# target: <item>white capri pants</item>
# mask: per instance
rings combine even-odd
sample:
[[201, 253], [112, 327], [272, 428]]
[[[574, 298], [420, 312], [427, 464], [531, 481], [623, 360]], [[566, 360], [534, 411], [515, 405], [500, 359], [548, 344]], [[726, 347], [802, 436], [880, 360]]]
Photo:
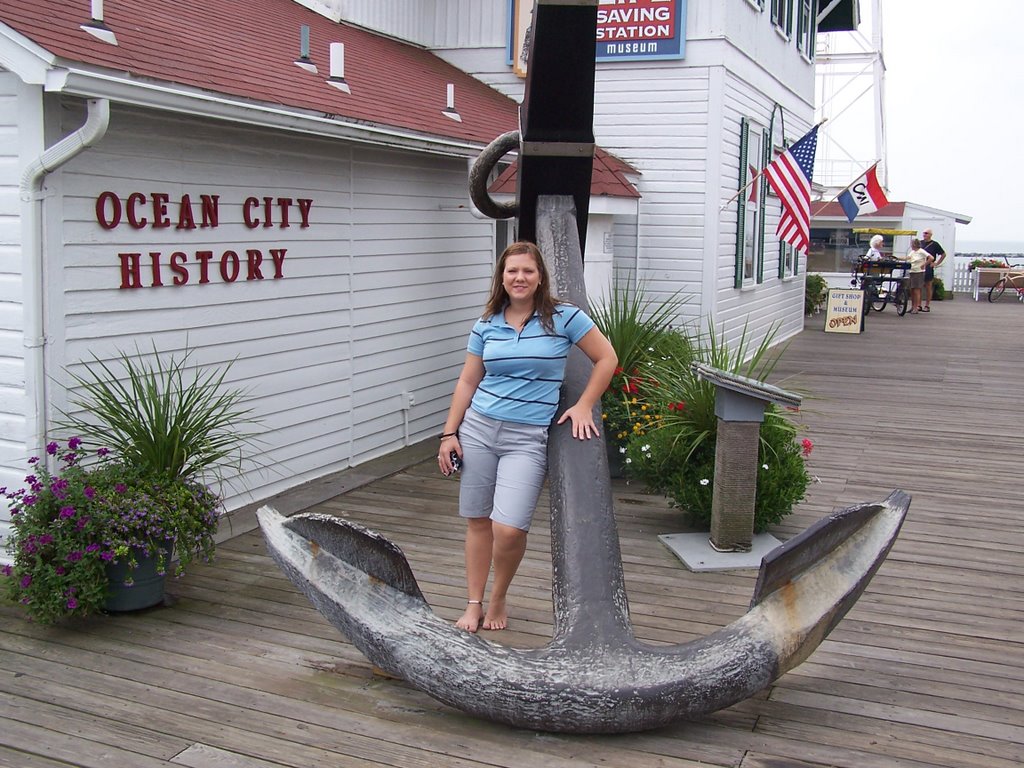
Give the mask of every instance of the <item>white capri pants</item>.
[[460, 481], [460, 516], [467, 518], [489, 517], [495, 522], [528, 531], [546, 473], [548, 427], [496, 420], [482, 415], [469, 408], [459, 429], [459, 441], [463, 451], [463, 463]]

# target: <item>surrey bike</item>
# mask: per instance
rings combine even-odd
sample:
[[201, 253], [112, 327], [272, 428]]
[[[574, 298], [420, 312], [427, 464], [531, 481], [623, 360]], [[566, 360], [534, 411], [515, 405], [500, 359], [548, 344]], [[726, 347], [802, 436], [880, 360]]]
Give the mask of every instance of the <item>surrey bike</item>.
[[901, 260], [893, 259], [870, 260], [860, 256], [853, 267], [851, 284], [865, 291], [865, 313], [871, 309], [880, 312], [890, 303], [894, 305], [899, 316], [905, 315], [908, 306], [909, 294], [907, 275], [909, 263]]

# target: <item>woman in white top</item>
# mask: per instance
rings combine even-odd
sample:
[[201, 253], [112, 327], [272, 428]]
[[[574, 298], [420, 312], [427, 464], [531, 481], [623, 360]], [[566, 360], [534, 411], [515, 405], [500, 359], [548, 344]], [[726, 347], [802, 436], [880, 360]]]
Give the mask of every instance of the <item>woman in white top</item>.
[[864, 258], [868, 260], [875, 261], [881, 260], [883, 257], [881, 250], [884, 240], [883, 235], [876, 234], [870, 239], [869, 248]]
[[919, 238], [912, 238], [910, 251], [902, 260], [910, 262], [910, 291], [912, 306], [911, 314], [922, 312], [921, 304], [926, 266], [934, 260], [930, 253], [921, 248], [921, 244]]

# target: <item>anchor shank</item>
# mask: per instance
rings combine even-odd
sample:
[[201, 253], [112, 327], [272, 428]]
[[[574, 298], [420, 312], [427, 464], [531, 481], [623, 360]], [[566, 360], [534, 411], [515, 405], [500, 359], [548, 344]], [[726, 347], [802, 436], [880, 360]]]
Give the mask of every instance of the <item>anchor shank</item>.
[[[604, 433], [598, 438], [582, 441], [573, 438], [570, 423], [551, 427], [548, 446], [555, 625], [555, 643], [562, 639], [585, 645], [610, 645], [632, 639], [618, 537], [613, 509]], [[571, 196], [545, 196], [538, 198], [537, 234], [539, 247], [545, 255], [558, 297], [584, 308], [588, 308], [574, 207]], [[569, 355], [558, 414], [577, 401], [588, 381], [593, 363], [575, 347]], [[601, 424], [598, 406], [595, 410], [595, 423]]]

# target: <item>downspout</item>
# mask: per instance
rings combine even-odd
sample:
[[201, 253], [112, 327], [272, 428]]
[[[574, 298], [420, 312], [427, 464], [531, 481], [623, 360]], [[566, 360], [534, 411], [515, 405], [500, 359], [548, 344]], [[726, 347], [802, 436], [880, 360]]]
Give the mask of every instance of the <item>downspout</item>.
[[88, 99], [87, 104], [87, 119], [81, 127], [46, 150], [26, 167], [21, 177], [20, 192], [23, 225], [23, 294], [28, 305], [24, 320], [25, 372], [26, 394], [31, 415], [32, 430], [26, 447], [37, 456], [42, 449], [47, 437], [45, 343], [45, 304], [44, 297], [42, 187], [45, 176], [58, 168], [100, 140], [105, 134], [109, 125], [110, 103], [108, 99]]

